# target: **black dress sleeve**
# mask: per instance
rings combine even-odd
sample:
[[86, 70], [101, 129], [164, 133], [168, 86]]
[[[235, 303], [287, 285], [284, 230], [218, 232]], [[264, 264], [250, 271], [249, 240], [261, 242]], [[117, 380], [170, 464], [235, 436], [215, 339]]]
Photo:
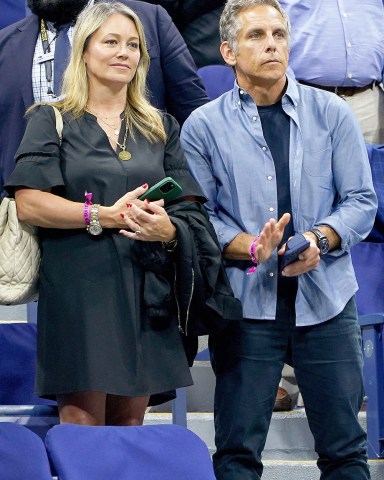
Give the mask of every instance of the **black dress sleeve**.
[[42, 105], [37, 107], [30, 113], [26, 130], [18, 150], [15, 155], [16, 167], [7, 182], [5, 188], [12, 197], [16, 187], [27, 187], [40, 190], [44, 190], [59, 186], [63, 186], [64, 182], [60, 166], [60, 142], [56, 127], [55, 113], [50, 105]]
[[179, 183], [183, 191], [181, 196], [196, 196], [203, 204], [206, 200], [200, 188], [192, 177], [189, 171], [187, 162], [180, 142], [179, 135], [180, 128], [175, 118], [168, 114], [164, 114], [164, 124], [167, 135], [167, 142], [165, 147], [164, 166], [166, 176], [171, 177]]

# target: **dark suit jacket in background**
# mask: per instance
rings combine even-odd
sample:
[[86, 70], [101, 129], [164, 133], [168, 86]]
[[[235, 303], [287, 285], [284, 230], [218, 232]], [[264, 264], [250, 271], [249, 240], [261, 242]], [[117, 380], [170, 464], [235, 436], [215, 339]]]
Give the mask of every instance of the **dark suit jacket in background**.
[[0, 29], [12, 24], [17, 21], [25, 17], [26, 15], [26, 0], [0, 0]]
[[225, 64], [220, 52], [220, 46], [219, 21], [225, 4], [225, 0], [146, 0], [147, 2], [161, 5], [166, 9], [176, 26], [179, 30], [198, 68], [208, 65], [217, 64]]
[[[148, 50], [151, 61], [147, 85], [150, 92], [150, 100], [154, 106], [171, 114], [182, 124], [193, 110], [209, 101], [201, 81], [197, 74], [194, 62], [180, 34], [167, 13], [161, 6], [134, 0], [123, 1], [137, 13], [144, 26]], [[39, 30], [39, 20], [34, 14], [0, 31], [0, 187], [1, 197], [4, 197], [3, 185], [13, 170], [14, 166], [14, 155], [23, 136], [26, 124], [24, 116], [26, 110], [33, 102], [33, 96], [31, 75], [33, 57]]]

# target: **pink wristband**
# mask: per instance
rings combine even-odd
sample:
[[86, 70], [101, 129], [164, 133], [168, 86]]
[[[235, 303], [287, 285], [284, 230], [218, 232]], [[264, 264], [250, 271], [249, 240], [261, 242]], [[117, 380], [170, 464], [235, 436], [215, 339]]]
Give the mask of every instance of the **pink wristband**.
[[93, 205], [92, 200], [91, 202], [92, 197], [92, 193], [85, 192], [86, 202], [85, 200], [84, 207], [84, 220], [87, 227], [89, 225], [91, 220], [90, 215], [90, 206]]
[[86, 203], [84, 205], [84, 220], [87, 227], [89, 225], [91, 220], [90, 217], [90, 205]]
[[257, 258], [255, 250], [259, 239], [259, 235], [258, 237], [257, 235], [251, 244], [249, 254], [250, 252], [251, 261], [255, 264], [248, 270], [247, 275], [249, 275], [253, 274], [256, 270], [257, 267], [260, 263], [258, 259]]

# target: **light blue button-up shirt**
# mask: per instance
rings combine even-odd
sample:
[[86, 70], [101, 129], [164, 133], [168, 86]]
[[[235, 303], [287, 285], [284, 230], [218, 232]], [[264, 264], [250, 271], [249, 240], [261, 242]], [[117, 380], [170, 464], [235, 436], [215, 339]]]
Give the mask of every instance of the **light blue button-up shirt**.
[[[341, 248], [322, 257], [319, 267], [299, 277], [296, 304], [296, 324], [301, 326], [320, 323], [340, 313], [357, 288], [349, 251], [350, 247], [365, 238], [373, 226], [377, 205], [365, 143], [354, 115], [344, 100], [328, 92], [299, 85], [290, 79], [282, 101], [283, 109], [290, 118], [290, 146], [289, 159], [294, 232], [304, 232], [317, 225], [329, 225], [341, 236]], [[229, 244], [241, 231], [256, 235], [271, 217], [276, 218], [278, 205], [275, 164], [264, 138], [257, 108], [252, 98], [235, 84], [234, 89], [193, 112], [182, 129], [181, 139], [192, 174], [198, 182], [209, 200], [206, 205], [222, 248]], [[276, 250], [269, 260], [258, 267], [254, 275], [245, 275], [250, 262], [228, 261], [227, 273], [235, 294], [242, 302], [245, 318], [260, 319], [274, 319], [276, 310], [278, 267]]]
[[383, 0], [280, 0], [280, 3], [289, 15], [292, 25], [291, 42], [290, 65], [297, 79], [304, 80], [310, 83], [327, 86], [350, 86], [361, 87], [382, 79], [384, 70], [384, 11]]

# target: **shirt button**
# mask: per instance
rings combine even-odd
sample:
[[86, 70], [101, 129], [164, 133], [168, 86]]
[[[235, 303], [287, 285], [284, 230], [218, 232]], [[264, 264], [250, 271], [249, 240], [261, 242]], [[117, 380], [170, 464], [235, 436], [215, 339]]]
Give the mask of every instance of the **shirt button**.
[[268, 150], [267, 149], [267, 147], [263, 146], [262, 149], [264, 151]]
[[271, 206], [269, 209], [270, 212], [273, 212], [274, 210], [273, 206], [272, 208]]
[[352, 72], [351, 74], [350, 72], [348, 75], [348, 78], [352, 78], [353, 76]]
[[267, 179], [271, 181], [273, 178], [270, 174], [268, 177], [267, 175]]
[[241, 94], [239, 95], [241, 95], [245, 94], [244, 93], [243, 89], [242, 91], [241, 89], [239, 93]]
[[270, 272], [269, 275], [270, 277], [274, 277], [274, 273], [272, 272]]
[[252, 119], [255, 123], [257, 120], [257, 116], [253, 116]]
[[241, 105], [241, 101], [239, 99], [238, 104], [239, 105]]
[[352, 48], [350, 47], [352, 46], [350, 42], [348, 42], [347, 45], [348, 48]]
[[343, 17], [348, 17], [348, 14], [344, 12], [343, 15]]

